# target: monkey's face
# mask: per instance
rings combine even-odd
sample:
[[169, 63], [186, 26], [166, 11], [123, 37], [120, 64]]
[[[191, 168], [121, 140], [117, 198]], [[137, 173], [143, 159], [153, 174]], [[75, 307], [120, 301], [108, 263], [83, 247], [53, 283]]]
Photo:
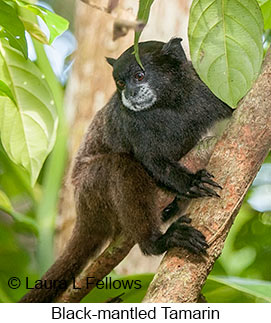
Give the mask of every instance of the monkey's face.
[[145, 71], [143, 71], [137, 63], [134, 57], [134, 55], [125, 53], [118, 59], [113, 61], [113, 75], [116, 85], [119, 96], [122, 102], [123, 106], [130, 110], [135, 111], [140, 111], [148, 109], [154, 105], [157, 100], [157, 94], [156, 90], [153, 86], [152, 78], [153, 74], [147, 62], [144, 62]]
[[157, 99], [157, 95], [155, 90], [151, 88], [151, 87], [147, 79], [147, 73], [141, 70], [136, 71], [127, 75], [129, 76], [122, 79], [117, 79], [116, 82], [117, 88], [120, 93], [121, 99], [124, 106], [128, 109], [135, 111], [139, 111], [147, 109], [153, 106]]
[[139, 44], [140, 55], [144, 68], [144, 72], [140, 67], [136, 61], [133, 51], [133, 46], [126, 51], [117, 59], [107, 58], [108, 63], [113, 66], [113, 75], [120, 98], [124, 107], [128, 109], [136, 112], [148, 109], [154, 106], [159, 101], [166, 101], [165, 97], [170, 97], [172, 86], [175, 82], [176, 75], [178, 75], [179, 66], [184, 57], [186, 59], [182, 50], [180, 39], [174, 39], [166, 43], [152, 41]]
[[120, 62], [116, 62], [113, 73], [118, 93], [124, 107], [130, 110], [137, 112], [145, 110], [155, 106], [156, 102], [162, 99], [164, 93], [163, 88], [165, 87], [170, 88], [165, 84], [170, 82], [164, 73], [161, 70], [161, 66], [156, 66], [153, 61], [149, 63], [150, 57], [143, 56], [144, 71], [141, 69], [133, 57], [131, 57], [129, 64], [119, 64]]

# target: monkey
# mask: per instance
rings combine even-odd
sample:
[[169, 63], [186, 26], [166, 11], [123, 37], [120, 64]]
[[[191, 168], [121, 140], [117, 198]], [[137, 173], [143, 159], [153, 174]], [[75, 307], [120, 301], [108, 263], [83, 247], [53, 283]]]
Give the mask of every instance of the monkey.
[[[41, 279], [43, 280], [64, 279], [68, 282], [81, 271], [87, 260], [96, 256], [107, 241], [110, 241], [120, 233], [138, 244], [144, 255], [159, 255], [174, 247], [182, 247], [195, 254], [205, 253], [208, 246], [203, 234], [190, 224], [191, 220], [184, 215], [171, 224], [164, 234], [161, 230], [162, 221], [166, 221], [178, 212], [178, 199], [183, 197], [188, 198], [217, 197], [216, 188], [221, 188], [214, 180], [212, 175], [203, 168], [194, 174], [177, 162], [197, 144], [205, 133], [218, 121], [230, 117], [233, 110], [213, 94], [197, 75], [191, 63], [187, 59], [179, 38], [174, 38], [166, 43], [158, 41], [148, 41], [139, 43], [140, 56], [144, 69], [136, 62], [133, 45], [116, 59], [107, 58], [107, 62], [113, 67], [113, 76], [116, 86], [116, 91], [104, 108], [98, 111], [86, 132], [75, 159], [71, 176], [73, 186], [77, 217], [72, 235], [63, 253]], [[64, 290], [43, 290], [33, 289], [21, 299], [21, 302], [53, 302]], [[162, 213], [158, 211], [156, 195], [158, 188], [172, 193], [176, 196], [174, 200]]]

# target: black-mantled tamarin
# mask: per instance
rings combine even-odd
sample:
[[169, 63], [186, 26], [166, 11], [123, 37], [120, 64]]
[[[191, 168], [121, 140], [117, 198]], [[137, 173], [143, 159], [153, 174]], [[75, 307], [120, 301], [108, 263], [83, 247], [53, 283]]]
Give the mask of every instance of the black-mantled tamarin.
[[[163, 234], [160, 229], [163, 220], [156, 201], [157, 186], [176, 194], [176, 198], [184, 196], [190, 198], [217, 196], [214, 188], [218, 186], [206, 170], [201, 170], [196, 173], [192, 173], [177, 162], [193, 148], [212, 125], [217, 121], [231, 116], [232, 109], [216, 97], [198, 77], [183, 51], [180, 38], [175, 38], [166, 43], [155, 41], [143, 42], [139, 44], [140, 55], [144, 70], [138, 64], [133, 53], [134, 47], [129, 48], [118, 59], [106, 58], [113, 69], [113, 75], [117, 89], [106, 106], [97, 113], [87, 131], [75, 160], [72, 175], [72, 182], [74, 186], [77, 217], [71, 238], [62, 254], [41, 279], [70, 281], [82, 268], [88, 259], [95, 256], [106, 242], [121, 233], [138, 244], [145, 255], [158, 255], [173, 247], [183, 247], [194, 253], [204, 252], [208, 247], [203, 234], [191, 226], [187, 218], [181, 217], [170, 225], [169, 229]], [[52, 302], [64, 290], [55, 290], [33, 289], [22, 298], [21, 302]], [[174, 205], [167, 210], [176, 210], [176, 199]]]

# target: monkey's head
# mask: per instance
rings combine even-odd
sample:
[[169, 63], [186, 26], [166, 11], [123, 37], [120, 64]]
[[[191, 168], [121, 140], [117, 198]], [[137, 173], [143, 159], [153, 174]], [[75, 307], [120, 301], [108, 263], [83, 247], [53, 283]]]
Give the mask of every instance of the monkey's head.
[[134, 111], [141, 111], [155, 106], [160, 100], [165, 102], [165, 96], [170, 96], [171, 89], [176, 81], [180, 76], [181, 65], [188, 61], [181, 45], [181, 38], [173, 38], [167, 43], [155, 41], [151, 41], [139, 43], [139, 50], [141, 61], [144, 67], [144, 70], [139, 66], [135, 58], [133, 46], [128, 49], [117, 59], [107, 58], [107, 62], [113, 67], [113, 76], [115, 80], [117, 89], [123, 105], [128, 109]]

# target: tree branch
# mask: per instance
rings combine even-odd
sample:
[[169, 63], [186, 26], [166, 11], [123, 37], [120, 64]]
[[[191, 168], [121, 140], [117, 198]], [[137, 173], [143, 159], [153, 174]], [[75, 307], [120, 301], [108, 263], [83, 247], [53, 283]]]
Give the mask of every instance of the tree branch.
[[221, 253], [226, 237], [242, 203], [243, 199], [258, 171], [271, 146], [271, 56], [269, 52], [265, 60], [262, 72], [252, 89], [240, 103], [227, 129], [216, 145], [208, 165], [208, 171], [215, 175], [215, 179], [223, 188], [220, 199], [211, 198], [194, 200], [189, 206], [187, 211], [194, 218], [193, 225], [204, 233], [210, 246], [206, 257], [193, 255], [181, 249], [172, 249], [165, 255], [144, 299], [144, 302], [197, 302], [203, 285], [216, 260]]
[[[90, 292], [95, 286], [98, 281], [103, 279], [107, 275], [125, 258], [134, 244], [131, 239], [127, 240], [122, 236], [118, 236], [115, 241], [111, 242], [110, 244], [102, 254], [83, 270], [81, 274], [77, 277], [75, 286], [81, 289], [76, 289], [71, 285], [55, 302], [62, 302], [67, 303], [74, 302], [78, 302]], [[87, 282], [91, 283], [87, 289]], [[93, 279], [89, 280], [87, 279], [93, 277]]]

